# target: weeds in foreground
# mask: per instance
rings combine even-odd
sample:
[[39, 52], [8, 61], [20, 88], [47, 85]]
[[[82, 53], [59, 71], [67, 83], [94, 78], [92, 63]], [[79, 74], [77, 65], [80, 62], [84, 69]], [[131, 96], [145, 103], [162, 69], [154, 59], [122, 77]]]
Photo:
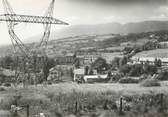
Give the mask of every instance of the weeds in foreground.
[[[120, 100], [121, 95], [109, 91], [103, 92], [81, 92], [83, 91], [78, 92], [75, 90], [71, 91], [73, 92], [66, 93], [58, 92], [60, 93], [49, 92], [49, 91], [44, 93], [31, 95], [32, 96], [21, 96], [21, 97], [17, 102], [18, 106], [30, 105], [30, 113], [32, 117], [40, 113], [45, 113], [51, 117], [62, 117], [70, 115], [82, 117], [82, 116], [95, 117], [121, 117], [119, 116], [126, 117], [166, 117], [168, 114], [167, 115], [167, 110], [168, 100], [167, 95], [156, 94], [152, 92], [151, 92], [147, 94], [129, 96], [131, 95], [122, 95], [123, 100], [122, 103], [122, 110], [120, 110], [121, 103]], [[0, 110], [10, 110], [10, 106], [15, 103], [16, 100], [12, 97], [11, 96], [0, 102]], [[21, 117], [26, 117], [26, 109], [21, 110], [23, 111], [19, 111], [19, 114], [23, 116]], [[121, 113], [120, 111], [122, 111], [122, 115]]]

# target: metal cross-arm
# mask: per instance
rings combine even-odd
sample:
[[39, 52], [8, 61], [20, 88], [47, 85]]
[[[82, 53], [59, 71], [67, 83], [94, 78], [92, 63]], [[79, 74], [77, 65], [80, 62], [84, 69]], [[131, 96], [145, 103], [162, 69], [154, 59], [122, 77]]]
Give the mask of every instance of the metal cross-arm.
[[9, 35], [10, 35], [12, 43], [14, 47], [14, 48], [16, 52], [16, 47], [20, 47], [19, 48], [22, 52], [23, 53], [27, 55], [25, 56], [31, 55], [28, 53], [30, 53], [27, 48], [22, 42], [19, 38], [15, 33], [14, 29], [15, 25], [19, 24], [20, 23], [36, 23], [43, 24], [44, 26], [44, 33], [42, 38], [38, 47], [42, 47], [44, 48], [43, 51], [45, 51], [48, 40], [50, 35], [51, 25], [53, 24], [68, 25], [68, 23], [62, 21], [57, 19], [53, 18], [53, 13], [55, 0], [52, 0], [45, 15], [46, 16], [37, 16], [25, 15], [21, 15], [14, 13], [14, 12], [11, 6], [8, 1], [9, 0], [3, 0], [3, 5], [5, 10], [5, 14], [0, 15], [0, 21], [3, 21], [7, 23]]
[[68, 25], [68, 23], [62, 21], [54, 18], [52, 17], [38, 16], [24, 15], [10, 14], [2, 14], [4, 15], [0, 15], [0, 21], [10, 22], [21, 23], [33, 23], [48, 24], [55, 24]]

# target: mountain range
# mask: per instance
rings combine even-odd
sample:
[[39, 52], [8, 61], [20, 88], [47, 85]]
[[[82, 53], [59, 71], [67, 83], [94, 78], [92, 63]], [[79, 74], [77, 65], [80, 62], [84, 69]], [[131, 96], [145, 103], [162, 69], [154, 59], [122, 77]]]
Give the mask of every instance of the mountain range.
[[[48, 54], [53, 55], [57, 54], [58, 55], [63, 51], [71, 51], [71, 52], [77, 49], [82, 49], [98, 47], [103, 49], [107, 47], [112, 47], [117, 45], [121, 42], [132, 41], [144, 39], [144, 38], [147, 39], [153, 34], [159, 35], [159, 39], [164, 40], [168, 40], [167, 36], [168, 34], [168, 21], [145, 21], [143, 22], [139, 22], [123, 24], [115, 23], [100, 24], [92, 25], [82, 25], [70, 26], [60, 30], [61, 31], [52, 32], [51, 35], [50, 39], [48, 43]], [[12, 46], [1, 46], [0, 49], [0, 57], [13, 53], [13, 49]], [[27, 48], [32, 48], [35, 43], [31, 43], [36, 41], [33, 40], [40, 41], [37, 39], [40, 39], [41, 35], [37, 35], [37, 36], [31, 38], [26, 42], [31, 44], [26, 44]], [[126, 35], [130, 33], [135, 33], [132, 35]]]
[[[124, 24], [116, 23], [97, 24], [93, 25], [73, 25], [62, 29], [58, 31], [52, 32], [51, 35], [50, 40], [60, 39], [64, 38], [77, 36], [84, 35], [94, 35], [111, 34], [121, 34], [121, 35], [130, 33], [134, 33], [149, 32], [163, 30], [168, 30], [168, 21], [145, 21], [141, 22], [137, 22]], [[26, 43], [27, 42], [33, 42], [35, 40], [39, 41], [38, 38], [42, 37], [38, 35], [37, 36], [27, 39]]]

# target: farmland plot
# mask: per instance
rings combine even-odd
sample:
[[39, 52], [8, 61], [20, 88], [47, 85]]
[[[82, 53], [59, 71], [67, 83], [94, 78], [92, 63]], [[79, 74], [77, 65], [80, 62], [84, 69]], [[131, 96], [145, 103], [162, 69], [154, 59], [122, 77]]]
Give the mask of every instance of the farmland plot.
[[167, 58], [168, 56], [168, 49], [155, 49], [157, 50], [144, 51], [139, 53], [134, 56], [136, 57], [148, 57], [161, 58]]

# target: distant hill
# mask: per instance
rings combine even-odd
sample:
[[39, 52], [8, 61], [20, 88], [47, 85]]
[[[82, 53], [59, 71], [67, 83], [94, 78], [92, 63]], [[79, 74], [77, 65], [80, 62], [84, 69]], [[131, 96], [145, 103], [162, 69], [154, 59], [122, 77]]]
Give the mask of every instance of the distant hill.
[[126, 33], [124, 34], [131, 33], [137, 33], [146, 32], [150, 32], [164, 30], [168, 30], [168, 21], [143, 21], [145, 22], [131, 23], [130, 23], [123, 25], [124, 30], [120, 33]]
[[[99, 24], [93, 25], [75, 25], [64, 28], [58, 31], [52, 32], [51, 35], [50, 40], [60, 39], [68, 37], [71, 37], [83, 35], [94, 35], [111, 34], [123, 34], [134, 33], [149, 32], [163, 30], [168, 30], [168, 21], [145, 21], [141, 22], [137, 22], [124, 24], [116, 23]], [[36, 36], [29, 39], [28, 38], [27, 42], [32, 42], [41, 36]]]
[[[126, 24], [112, 23], [105, 24], [87, 25], [80, 25], [67, 27], [63, 29], [59, 30], [61, 31], [52, 32], [50, 41], [48, 43], [48, 48], [50, 48], [48, 51], [51, 53], [59, 55], [61, 52], [66, 50], [71, 51], [77, 50], [83, 48], [81, 49], [94, 48], [102, 48], [102, 49], [115, 46], [118, 45], [119, 47], [120, 43], [131, 41], [136, 41], [144, 39], [148, 40], [153, 33], [155, 35], [157, 40], [160, 41], [168, 41], [168, 21], [143, 21], [145, 22], [130, 23]], [[0, 47], [0, 56], [4, 56], [8, 54], [12, 53], [13, 49], [12, 46], [3, 46], [5, 47]], [[25, 44], [30, 48], [32, 48], [34, 43], [32, 43], [40, 37], [42, 37], [37, 35], [37, 36], [30, 39], [29, 38], [27, 42], [31, 43], [32, 44]]]

